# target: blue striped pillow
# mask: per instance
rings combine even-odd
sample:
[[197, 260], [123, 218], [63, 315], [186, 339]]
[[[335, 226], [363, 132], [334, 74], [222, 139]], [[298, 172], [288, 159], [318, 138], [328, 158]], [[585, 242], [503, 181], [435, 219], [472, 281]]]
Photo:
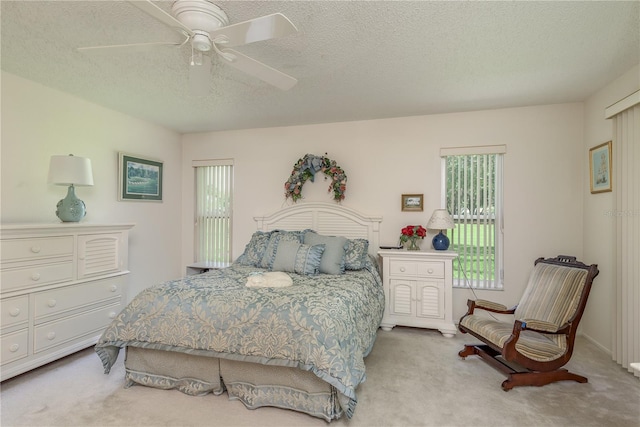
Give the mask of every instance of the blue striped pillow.
[[307, 245], [291, 241], [283, 240], [278, 243], [275, 257], [272, 268], [273, 271], [293, 272], [304, 275], [315, 275], [319, 273], [320, 269], [320, 264], [325, 247], [325, 244], [313, 245]]

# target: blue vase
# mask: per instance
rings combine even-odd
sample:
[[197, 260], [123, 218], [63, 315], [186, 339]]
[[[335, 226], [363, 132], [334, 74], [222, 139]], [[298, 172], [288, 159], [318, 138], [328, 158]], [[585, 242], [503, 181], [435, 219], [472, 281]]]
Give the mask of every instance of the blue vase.
[[437, 235], [433, 238], [432, 243], [435, 250], [447, 250], [449, 247], [450, 243], [449, 238], [440, 231]]

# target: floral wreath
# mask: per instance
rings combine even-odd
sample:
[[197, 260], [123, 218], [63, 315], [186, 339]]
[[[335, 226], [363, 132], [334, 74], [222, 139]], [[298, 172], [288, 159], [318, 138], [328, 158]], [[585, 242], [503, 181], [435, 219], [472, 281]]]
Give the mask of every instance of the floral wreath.
[[311, 154], [307, 154], [295, 163], [291, 175], [284, 185], [285, 191], [285, 198], [291, 198], [296, 203], [302, 196], [302, 187], [307, 180], [314, 182], [315, 174], [320, 171], [326, 175], [325, 180], [329, 176], [332, 180], [327, 192], [333, 192], [333, 197], [335, 201], [339, 202], [345, 198], [346, 183], [347, 177], [343, 169], [337, 165], [335, 161], [325, 156], [318, 156]]

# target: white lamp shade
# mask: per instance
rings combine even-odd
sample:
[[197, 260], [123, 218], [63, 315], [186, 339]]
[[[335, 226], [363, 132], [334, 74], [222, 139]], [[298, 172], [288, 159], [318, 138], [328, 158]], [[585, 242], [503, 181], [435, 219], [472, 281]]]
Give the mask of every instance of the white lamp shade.
[[433, 213], [427, 225], [427, 229], [437, 229], [441, 230], [446, 229], [450, 229], [454, 228], [454, 221], [453, 219], [446, 209], [436, 209]]
[[90, 159], [71, 155], [53, 155], [50, 160], [48, 183], [53, 184], [60, 185], [93, 186], [93, 181], [92, 168]]

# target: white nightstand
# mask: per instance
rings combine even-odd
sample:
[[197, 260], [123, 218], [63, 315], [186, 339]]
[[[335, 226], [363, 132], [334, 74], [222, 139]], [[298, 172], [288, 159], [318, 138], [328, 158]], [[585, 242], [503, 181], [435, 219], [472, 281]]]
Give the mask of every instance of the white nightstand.
[[452, 318], [452, 262], [457, 256], [456, 252], [431, 250], [421, 251], [409, 251], [404, 250], [381, 250], [377, 253], [382, 259], [383, 284], [386, 298], [384, 315], [381, 324], [383, 330], [390, 331], [394, 326], [398, 325], [437, 329], [446, 337], [453, 337], [457, 331]]
[[213, 269], [219, 269], [229, 267], [232, 263], [208, 262], [198, 262], [187, 265], [186, 270], [186, 275], [194, 275], [201, 274]]

